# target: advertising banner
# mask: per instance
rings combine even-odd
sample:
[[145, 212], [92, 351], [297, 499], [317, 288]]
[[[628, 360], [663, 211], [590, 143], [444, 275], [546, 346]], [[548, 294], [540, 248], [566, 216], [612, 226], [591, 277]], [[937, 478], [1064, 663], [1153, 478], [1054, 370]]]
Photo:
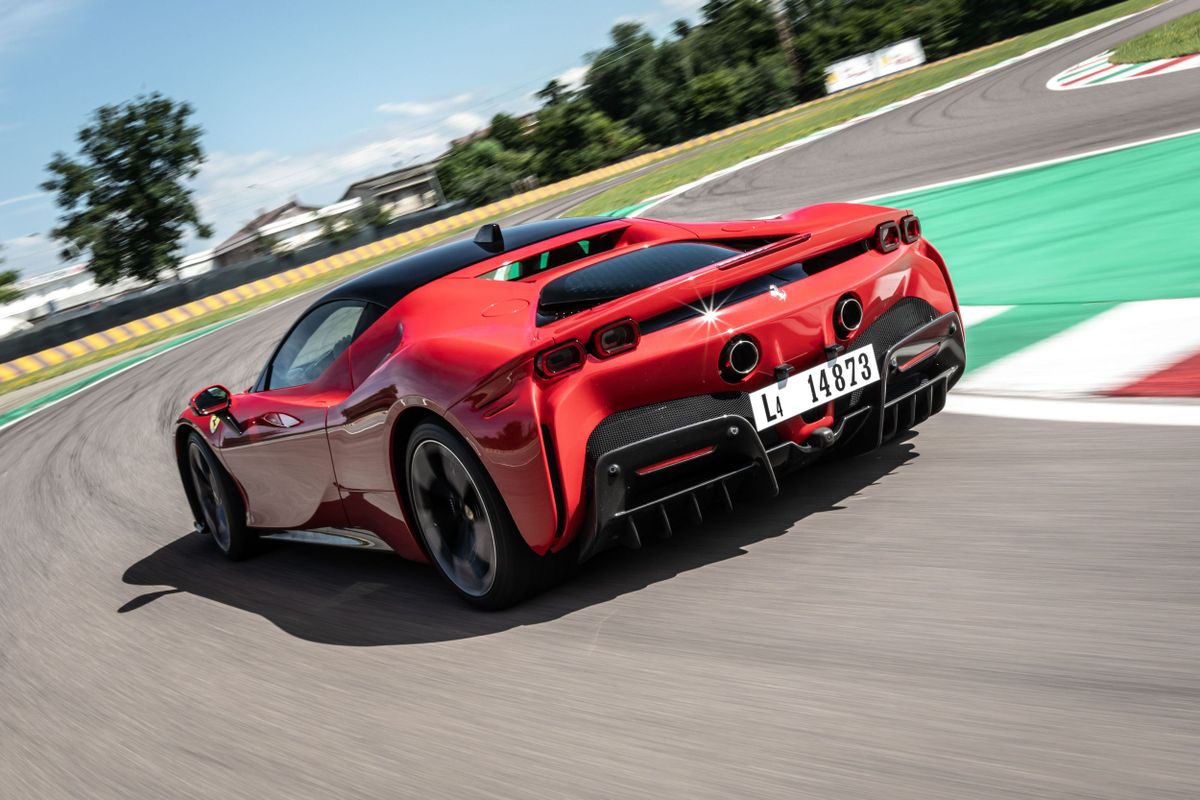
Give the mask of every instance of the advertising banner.
[[834, 63], [825, 69], [825, 81], [827, 93], [832, 93], [863, 84], [925, 63], [925, 55], [919, 38], [912, 38], [894, 44], [874, 52], [857, 56]]

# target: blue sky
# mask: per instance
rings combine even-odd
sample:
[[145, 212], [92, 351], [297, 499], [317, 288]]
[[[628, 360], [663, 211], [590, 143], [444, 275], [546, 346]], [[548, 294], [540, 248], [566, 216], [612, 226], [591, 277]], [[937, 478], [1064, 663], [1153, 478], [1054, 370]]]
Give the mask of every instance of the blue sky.
[[214, 0], [208, 3], [138, 2], [131, 0], [0, 0], [0, 237], [7, 265], [29, 275], [58, 267], [55, 244], [45, 236], [57, 216], [51, 197], [40, 191], [45, 165], [55, 150], [75, 151], [74, 135], [95, 107], [154, 90], [194, 104], [209, 159], [195, 186], [204, 217], [218, 229], [213, 241], [188, 245], [195, 251], [222, 239], [255, 213], [296, 196], [314, 205], [335, 201], [348, 182], [402, 163], [439, 154], [449, 139], [475, 129], [498, 110], [520, 112], [536, 107], [530, 95], [552, 78], [580, 68], [585, 52], [604, 46], [610, 26], [620, 19], [639, 19], [661, 35], [677, 17], [696, 18], [702, 0], [610, 0], [604, 3], [539, 0], [478, 0], [450, 3], [368, 0], [342, 4], [304, 0]]

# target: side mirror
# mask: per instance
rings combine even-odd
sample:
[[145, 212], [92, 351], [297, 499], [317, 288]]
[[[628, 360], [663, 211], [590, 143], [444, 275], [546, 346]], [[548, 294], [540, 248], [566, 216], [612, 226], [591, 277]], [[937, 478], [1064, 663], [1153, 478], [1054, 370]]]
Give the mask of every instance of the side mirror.
[[227, 412], [231, 404], [231, 396], [229, 390], [219, 385], [213, 385], [199, 392], [193, 396], [189, 403], [191, 410], [199, 416], [207, 416]]

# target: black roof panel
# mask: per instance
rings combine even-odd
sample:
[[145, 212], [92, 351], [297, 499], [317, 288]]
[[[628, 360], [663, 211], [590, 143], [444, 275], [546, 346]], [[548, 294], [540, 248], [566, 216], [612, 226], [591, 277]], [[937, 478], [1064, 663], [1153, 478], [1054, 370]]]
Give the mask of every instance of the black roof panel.
[[379, 267], [339, 285], [328, 292], [320, 302], [337, 299], [361, 300], [390, 307], [416, 288], [476, 263], [567, 233], [616, 220], [608, 217], [572, 217], [546, 220], [502, 228], [504, 247], [503, 251], [486, 249], [470, 239], [455, 241], [422, 251]]

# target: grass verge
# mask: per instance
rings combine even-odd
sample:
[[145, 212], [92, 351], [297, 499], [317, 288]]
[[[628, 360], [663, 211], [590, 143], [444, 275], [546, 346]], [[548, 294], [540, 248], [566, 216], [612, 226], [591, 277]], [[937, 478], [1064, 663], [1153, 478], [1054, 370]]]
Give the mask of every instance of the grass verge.
[[1200, 12], [1193, 12], [1144, 33], [1119, 45], [1110, 59], [1111, 63], [1130, 64], [1139, 63], [1200, 53]]
[[572, 209], [572, 215], [587, 215], [627, 207], [803, 137], [936, 87], [1104, 22], [1157, 5], [1162, 0], [1128, 0], [1055, 25], [918, 68], [897, 77], [807, 103], [774, 123], [705, 149], [693, 156], [678, 160], [597, 195]]

